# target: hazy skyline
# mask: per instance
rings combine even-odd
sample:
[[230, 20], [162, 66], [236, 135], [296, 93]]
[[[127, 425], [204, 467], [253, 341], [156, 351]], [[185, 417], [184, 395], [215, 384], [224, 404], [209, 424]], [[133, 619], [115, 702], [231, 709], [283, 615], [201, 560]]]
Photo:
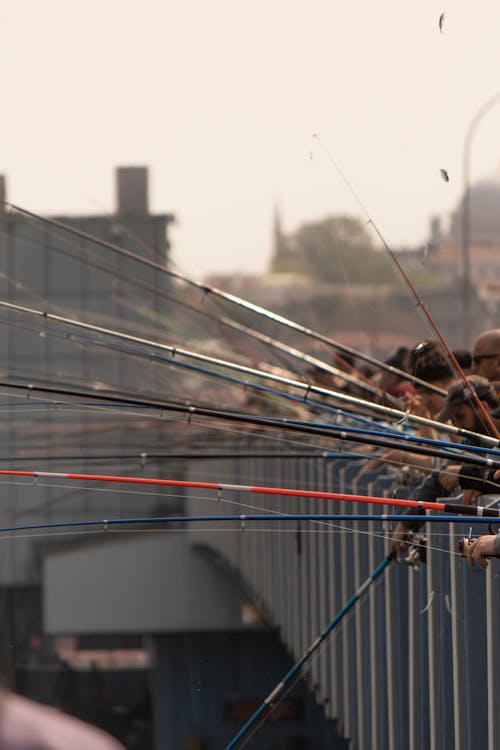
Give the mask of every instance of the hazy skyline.
[[[500, 5], [492, 0], [411, 3], [398, 0], [351, 2], [261, 0], [245, 3], [232, 0], [133, 3], [128, 0], [45, 1], [1, 6], [4, 110], [0, 126], [3, 145], [0, 172], [7, 174], [9, 200], [43, 213], [97, 213], [114, 209], [114, 168], [121, 165], [147, 165], [150, 169], [150, 208], [155, 212], [174, 212], [179, 223], [171, 232], [173, 260], [192, 277], [214, 272], [261, 272], [270, 260], [274, 205], [279, 204], [286, 232], [303, 222], [338, 213], [360, 214], [359, 207], [313, 136], [317, 132], [391, 246], [413, 246], [425, 241], [430, 216], [451, 211], [462, 195], [462, 159], [465, 131], [479, 107], [500, 90]], [[500, 157], [500, 103], [487, 114], [477, 130], [471, 154], [471, 180], [495, 175]], [[446, 169], [451, 181], [443, 182], [439, 169]], [[440, 34], [439, 17], [446, 14]]]

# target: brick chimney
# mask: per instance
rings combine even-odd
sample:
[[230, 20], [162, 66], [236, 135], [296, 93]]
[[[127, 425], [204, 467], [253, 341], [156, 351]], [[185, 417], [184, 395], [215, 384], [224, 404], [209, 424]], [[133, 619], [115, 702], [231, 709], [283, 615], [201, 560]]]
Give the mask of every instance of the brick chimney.
[[146, 215], [149, 213], [148, 202], [148, 167], [119, 167], [116, 171], [117, 213], [123, 215]]
[[[5, 175], [0, 175], [0, 200], [2, 201], [6, 201], [7, 199], [7, 194], [6, 179]], [[0, 211], [5, 211], [5, 205], [2, 203], [0, 203]]]

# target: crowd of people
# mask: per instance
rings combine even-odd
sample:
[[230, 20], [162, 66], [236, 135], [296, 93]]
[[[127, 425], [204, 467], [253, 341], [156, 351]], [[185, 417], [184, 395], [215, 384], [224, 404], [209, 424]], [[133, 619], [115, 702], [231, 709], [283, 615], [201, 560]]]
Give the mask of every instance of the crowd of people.
[[[479, 335], [474, 343], [472, 353], [453, 352], [462, 372], [458, 379], [449, 360], [438, 341], [422, 342], [411, 350], [400, 349], [388, 362], [420, 380], [435, 386], [436, 390], [430, 391], [422, 384], [395, 377], [392, 373], [377, 375], [373, 378], [392, 395], [402, 398], [410, 412], [441, 423], [450, 423], [456, 427], [476, 434], [476, 438], [469, 436], [462, 443], [481, 444], [481, 435], [498, 437], [500, 433], [500, 329], [490, 329]], [[475, 504], [482, 495], [499, 493], [500, 470], [491, 470], [449, 461], [444, 461], [397, 449], [391, 449], [365, 464], [363, 471], [369, 471], [385, 462], [394, 465], [409, 465], [421, 479], [411, 490], [410, 499], [433, 502], [442, 497], [460, 494], [462, 504]], [[488, 557], [500, 554], [500, 536], [487, 534], [469, 542], [464, 551], [470, 564], [485, 568], [488, 564]], [[391, 544], [398, 562], [410, 545], [412, 537], [422, 524], [399, 522], [394, 531]], [[422, 436], [438, 439], [443, 437], [435, 427], [419, 427], [416, 432]]]
[[[462, 440], [463, 444], [481, 444], [481, 434], [500, 438], [500, 328], [484, 331], [475, 340], [472, 351], [454, 350], [451, 358], [439, 341], [423, 341], [410, 348], [401, 346], [384, 362], [389, 368], [382, 370], [372, 370], [364, 364], [355, 367], [353, 358], [346, 355], [337, 358], [335, 364], [340, 368], [358, 376], [358, 386], [353, 386], [351, 379], [333, 378], [326, 373], [314, 373], [313, 382], [326, 388], [331, 387], [389, 406], [397, 403], [410, 414], [430, 420], [433, 424], [420, 423], [414, 429], [415, 435], [437, 441], [454, 439], [439, 429], [439, 424], [447, 423], [473, 434]], [[410, 499], [433, 502], [439, 498], [454, 495], [465, 505], [475, 504], [481, 495], [500, 494], [500, 471], [489, 470], [449, 461], [400, 448], [389, 448], [365, 461], [359, 475], [368, 474], [386, 465], [405, 470], [406, 483], [412, 485]], [[500, 537], [485, 535], [468, 543], [465, 553], [470, 564], [487, 567], [489, 557], [500, 551]], [[391, 543], [398, 562], [409, 547], [413, 536], [422, 524], [401, 522], [395, 528]], [[368, 384], [369, 389], [363, 389], [363, 383]]]

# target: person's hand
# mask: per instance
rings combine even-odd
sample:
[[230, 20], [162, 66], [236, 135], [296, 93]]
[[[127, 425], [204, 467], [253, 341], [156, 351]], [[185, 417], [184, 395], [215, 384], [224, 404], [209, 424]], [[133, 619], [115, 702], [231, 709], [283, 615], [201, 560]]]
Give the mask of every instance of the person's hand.
[[499, 470], [497, 471], [496, 471], [493, 478], [495, 479], [493, 480], [500, 480], [500, 470]]
[[395, 554], [395, 559], [399, 564], [402, 551], [407, 550], [410, 545], [410, 541], [407, 538], [409, 530], [404, 523], [399, 521], [395, 529], [391, 541], [391, 547]]
[[459, 474], [461, 469], [461, 465], [454, 465], [452, 466], [448, 466], [440, 472], [439, 477], [439, 482], [444, 489], [449, 493], [456, 489], [458, 487], [459, 479]]
[[472, 489], [465, 489], [463, 493], [462, 505], [468, 506], [470, 505], [474, 505], [477, 498], [481, 495], [481, 491]]
[[495, 545], [496, 535], [487, 535], [481, 536], [467, 544], [465, 550], [469, 564], [472, 568], [475, 564], [485, 569], [488, 567], [488, 562], [487, 557], [492, 556], [496, 554]]

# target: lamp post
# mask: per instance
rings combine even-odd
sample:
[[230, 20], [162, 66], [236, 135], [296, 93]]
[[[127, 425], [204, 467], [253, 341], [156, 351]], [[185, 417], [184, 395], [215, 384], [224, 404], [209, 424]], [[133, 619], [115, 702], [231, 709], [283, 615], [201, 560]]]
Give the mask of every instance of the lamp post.
[[479, 123], [484, 116], [500, 99], [500, 92], [498, 92], [481, 106], [472, 119], [466, 132], [463, 150], [463, 189], [462, 220], [462, 275], [461, 280], [462, 302], [462, 345], [467, 349], [470, 345], [470, 337], [471, 327], [470, 323], [471, 305], [470, 253], [470, 215], [471, 211], [470, 192], [470, 155], [472, 140]]

